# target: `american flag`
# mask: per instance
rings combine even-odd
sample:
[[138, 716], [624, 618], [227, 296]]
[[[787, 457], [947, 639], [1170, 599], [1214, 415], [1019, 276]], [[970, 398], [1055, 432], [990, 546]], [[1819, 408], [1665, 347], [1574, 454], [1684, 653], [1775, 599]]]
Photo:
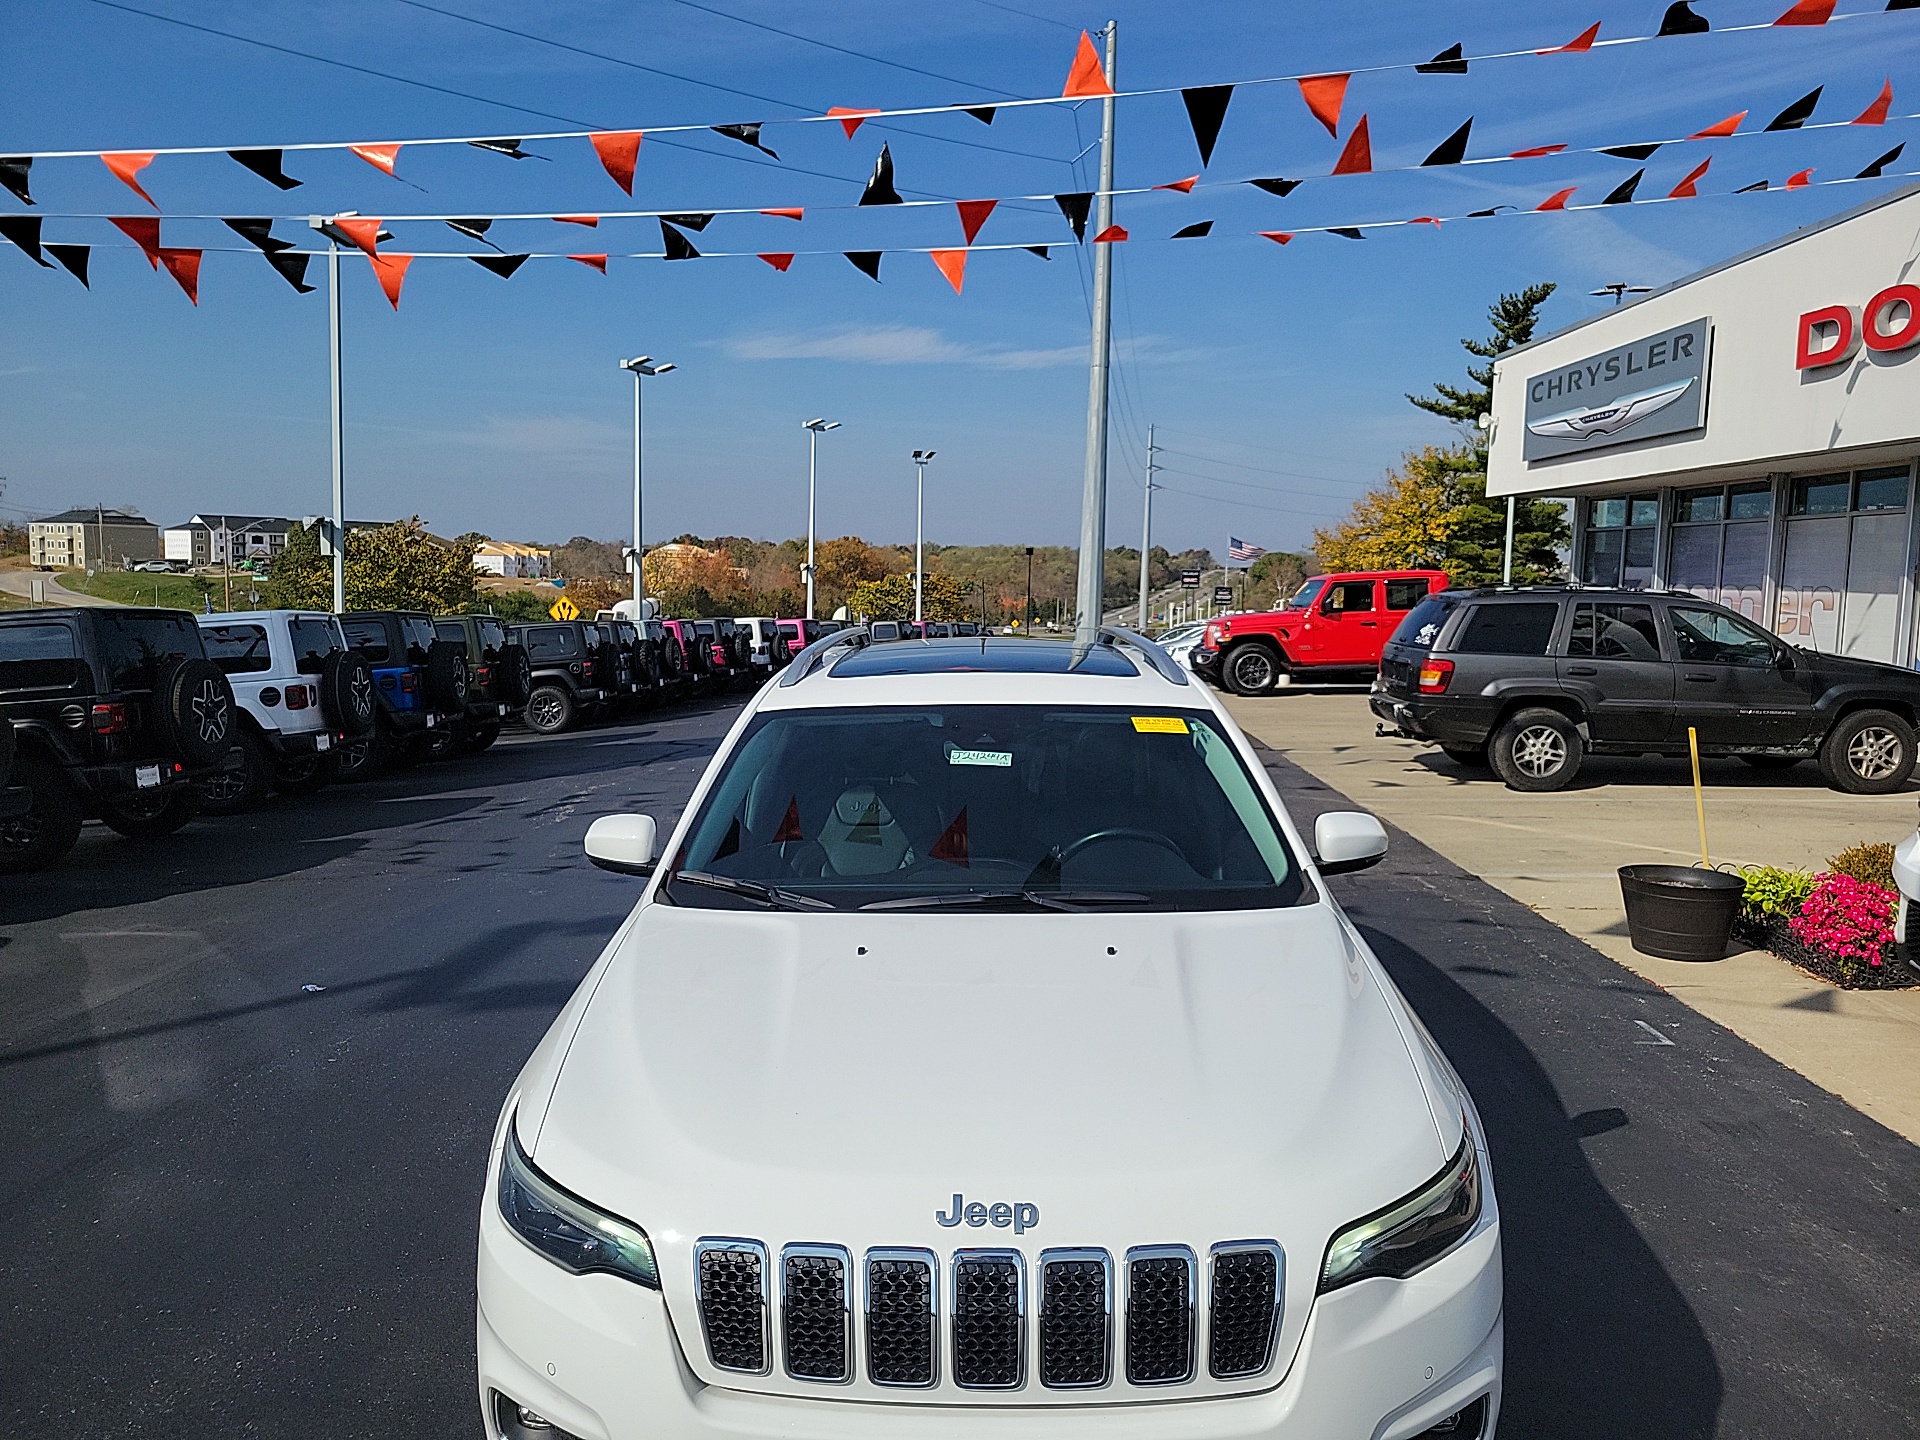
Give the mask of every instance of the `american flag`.
[[1265, 548], [1243, 541], [1236, 537], [1230, 537], [1229, 558], [1231, 563], [1250, 564], [1268, 553]]

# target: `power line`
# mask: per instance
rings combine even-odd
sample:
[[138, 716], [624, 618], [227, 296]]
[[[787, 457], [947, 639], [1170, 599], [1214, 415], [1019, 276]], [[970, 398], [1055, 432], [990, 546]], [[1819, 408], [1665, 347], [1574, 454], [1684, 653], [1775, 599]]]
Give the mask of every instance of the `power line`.
[[1327, 476], [1256, 466], [1162, 446], [1164, 453], [1180, 455], [1185, 458], [1205, 463], [1230, 467], [1259, 473], [1335, 484], [1344, 483]]
[[1083, 27], [1036, 14], [1001, 3], [996, 0], [974, 0], [977, 4], [1066, 30], [1071, 33], [1080, 31]]

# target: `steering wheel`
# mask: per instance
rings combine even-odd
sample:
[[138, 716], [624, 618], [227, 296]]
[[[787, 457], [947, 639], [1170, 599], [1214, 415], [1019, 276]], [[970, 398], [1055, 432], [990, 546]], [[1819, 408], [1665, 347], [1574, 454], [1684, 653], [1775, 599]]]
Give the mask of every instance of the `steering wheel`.
[[1027, 880], [1028, 886], [1047, 872], [1058, 874], [1066, 862], [1094, 844], [1118, 840], [1130, 840], [1145, 843], [1167, 850], [1185, 863], [1191, 864], [1178, 844], [1163, 833], [1134, 828], [1110, 827], [1088, 833], [1064, 845], [1052, 848], [1034, 868]]

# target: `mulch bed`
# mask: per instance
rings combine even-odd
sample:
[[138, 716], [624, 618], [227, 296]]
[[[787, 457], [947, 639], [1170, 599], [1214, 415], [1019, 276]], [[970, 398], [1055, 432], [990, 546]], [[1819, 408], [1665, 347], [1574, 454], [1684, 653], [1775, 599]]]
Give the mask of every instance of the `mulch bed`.
[[1812, 976], [1846, 990], [1890, 990], [1920, 988], [1920, 973], [1897, 957], [1895, 944], [1884, 945], [1881, 962], [1877, 967], [1853, 956], [1840, 956], [1826, 950], [1805, 945], [1792, 934], [1786, 917], [1774, 916], [1754, 920], [1742, 914], [1733, 927], [1734, 936], [1743, 943], [1766, 950]]

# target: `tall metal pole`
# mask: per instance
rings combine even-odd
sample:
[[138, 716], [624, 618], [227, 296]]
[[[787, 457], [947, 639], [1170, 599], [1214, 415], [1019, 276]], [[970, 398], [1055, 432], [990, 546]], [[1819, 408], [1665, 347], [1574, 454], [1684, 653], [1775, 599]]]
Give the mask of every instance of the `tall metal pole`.
[[917, 479], [915, 561], [914, 592], [916, 625], [924, 625], [923, 601], [923, 579], [924, 571], [923, 548], [924, 481], [927, 460], [916, 455]]
[[1027, 566], [1026, 607], [1023, 616], [1023, 631], [1027, 637], [1031, 638], [1031, 625], [1033, 617], [1032, 574], [1034, 546], [1025, 546]]
[[642, 399], [643, 382], [641, 373], [637, 369], [632, 372], [634, 385], [634, 481], [633, 504], [633, 579], [636, 624], [644, 620], [643, 609], [645, 583], [642, 532]]
[[805, 573], [805, 619], [815, 619], [815, 513], [818, 430], [809, 425], [809, 480], [807, 522], [807, 543]]
[[[1111, 309], [1112, 243], [1095, 244], [1090, 382], [1075, 636], [1076, 644], [1091, 645], [1097, 637], [1103, 614]], [[1095, 223], [1096, 237], [1111, 227], [1114, 163], [1115, 102], [1111, 95], [1103, 101], [1100, 180]], [[1109, 88], [1115, 80], [1117, 23], [1110, 20], [1106, 28], [1105, 68]]]
[[1140, 556], [1139, 603], [1138, 628], [1143, 632], [1148, 628], [1149, 620], [1151, 509], [1156, 464], [1155, 425], [1149, 424], [1142, 540]]
[[1513, 560], [1516, 517], [1516, 504], [1515, 497], [1510, 495], [1507, 501], [1507, 513], [1503, 565], [1503, 585], [1512, 585]]
[[329, 279], [331, 418], [333, 501], [333, 555], [332, 574], [333, 606], [335, 613], [345, 613], [344, 573], [345, 569], [342, 370], [341, 353], [341, 312], [339, 254], [336, 242], [329, 236], [328, 268]]

